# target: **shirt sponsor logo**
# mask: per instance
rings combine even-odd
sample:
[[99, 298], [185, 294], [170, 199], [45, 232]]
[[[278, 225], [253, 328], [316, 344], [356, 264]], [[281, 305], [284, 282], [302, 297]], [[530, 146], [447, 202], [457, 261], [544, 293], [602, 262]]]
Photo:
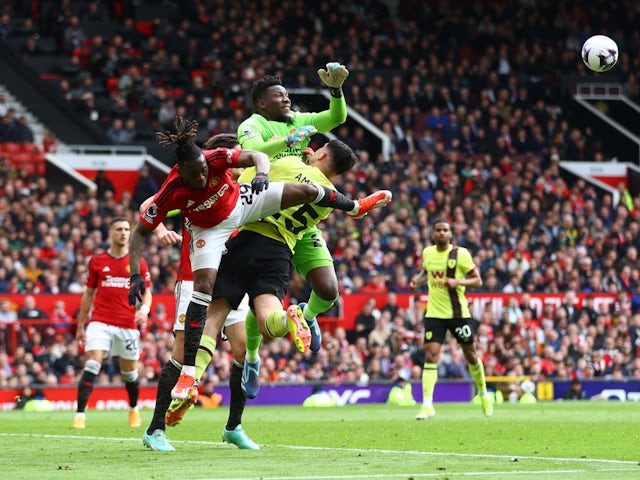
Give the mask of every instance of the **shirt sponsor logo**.
[[201, 204], [192, 211], [196, 212], [200, 212], [209, 209], [223, 196], [229, 188], [229, 184], [224, 184], [219, 191], [207, 199]]
[[129, 289], [130, 285], [128, 277], [121, 277], [107, 276], [101, 283], [102, 288], [103, 287], [116, 288], [120, 288]]
[[186, 206], [188, 208], [190, 208], [195, 202], [192, 200], [188, 200]]

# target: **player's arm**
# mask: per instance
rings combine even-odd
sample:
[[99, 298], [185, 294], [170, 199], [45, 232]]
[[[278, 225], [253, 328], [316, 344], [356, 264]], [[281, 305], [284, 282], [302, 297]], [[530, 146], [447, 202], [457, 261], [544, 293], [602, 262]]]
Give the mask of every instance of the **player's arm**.
[[244, 168], [255, 166], [257, 172], [268, 173], [270, 170], [270, 163], [268, 155], [261, 151], [243, 148], [237, 159], [237, 167]]
[[148, 285], [145, 292], [142, 296], [142, 301], [140, 306], [135, 314], [135, 321], [138, 326], [147, 322], [150, 313], [152, 302], [152, 294], [150, 286]]
[[344, 96], [338, 97], [331, 97], [329, 109], [319, 112], [308, 114], [299, 114], [299, 121], [305, 124], [313, 125], [319, 133], [323, 133], [328, 132], [345, 122], [347, 118], [347, 108]]
[[410, 281], [409, 286], [414, 290], [428, 282], [428, 274], [427, 270], [423, 270], [418, 274], [414, 275]]
[[147, 238], [153, 231], [153, 229], [144, 224], [142, 221], [138, 221], [132, 232], [130, 237], [129, 248], [130, 270], [131, 275], [140, 275], [140, 264], [144, 250], [145, 242]]
[[86, 288], [82, 296], [79, 311], [77, 317], [77, 322], [76, 339], [79, 345], [84, 345], [85, 341], [85, 331], [84, 329], [89, 312], [93, 303], [94, 298], [96, 290], [95, 288], [87, 287]]
[[[243, 149], [256, 151], [264, 153], [270, 158], [287, 148], [286, 137], [280, 137], [264, 141], [260, 135], [256, 135], [249, 138], [245, 138], [241, 140]], [[238, 139], [242, 138], [239, 132]], [[252, 128], [256, 128], [255, 124]]]
[[[166, 246], [173, 245], [182, 241], [182, 235], [172, 230], [170, 230], [165, 226], [164, 222], [160, 222], [153, 231], [156, 235], [161, 245]], [[154, 196], [151, 196], [142, 203], [139, 208], [139, 213], [143, 214], [154, 199]], [[176, 216], [181, 211], [177, 210], [175, 211], [170, 211], [167, 215], [169, 218], [175, 212]]]

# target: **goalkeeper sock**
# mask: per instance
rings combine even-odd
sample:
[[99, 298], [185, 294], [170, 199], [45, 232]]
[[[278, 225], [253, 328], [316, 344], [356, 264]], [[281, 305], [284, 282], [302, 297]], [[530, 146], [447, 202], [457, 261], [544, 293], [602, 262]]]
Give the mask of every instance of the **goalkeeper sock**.
[[312, 290], [309, 300], [305, 308], [303, 313], [305, 319], [310, 326], [315, 321], [316, 317], [321, 314], [327, 311], [334, 305], [338, 298], [337, 296], [334, 300], [327, 301], [321, 298], [316, 292]]

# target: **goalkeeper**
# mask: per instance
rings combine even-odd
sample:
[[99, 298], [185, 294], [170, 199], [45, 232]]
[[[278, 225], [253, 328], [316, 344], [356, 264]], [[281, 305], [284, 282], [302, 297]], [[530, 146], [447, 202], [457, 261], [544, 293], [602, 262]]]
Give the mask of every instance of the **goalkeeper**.
[[[294, 155], [306, 160], [301, 150], [308, 145], [312, 135], [316, 133], [325, 133], [345, 122], [347, 117], [347, 109], [341, 86], [349, 74], [345, 66], [335, 62], [326, 64], [326, 69], [319, 69], [318, 74], [321, 80], [329, 89], [331, 96], [329, 109], [321, 112], [311, 112], [301, 113], [292, 111], [289, 96], [279, 77], [273, 76], [266, 76], [254, 83], [251, 93], [256, 112], [238, 126], [238, 139], [243, 149], [257, 150], [267, 154], [273, 163], [283, 157]], [[307, 231], [295, 245], [293, 263], [297, 271], [306, 278], [312, 288], [308, 304], [301, 304], [303, 315], [311, 330], [311, 352], [318, 352], [321, 346], [321, 335], [316, 316], [330, 309], [339, 297], [338, 284], [331, 255], [326, 245], [321, 231], [317, 227]], [[255, 324], [255, 320], [245, 325]]]

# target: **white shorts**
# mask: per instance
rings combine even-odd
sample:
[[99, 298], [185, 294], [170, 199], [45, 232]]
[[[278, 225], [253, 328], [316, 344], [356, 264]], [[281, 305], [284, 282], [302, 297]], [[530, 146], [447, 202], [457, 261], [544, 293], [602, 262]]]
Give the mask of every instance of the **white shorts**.
[[285, 182], [274, 182], [269, 184], [268, 189], [258, 194], [251, 193], [251, 184], [239, 184], [240, 191], [239, 200], [234, 208], [227, 218], [214, 227], [206, 228], [195, 226], [188, 219], [185, 223], [191, 237], [190, 246], [190, 260], [193, 271], [208, 268], [218, 269], [222, 255], [225, 250], [225, 243], [231, 234], [240, 226], [279, 212]]
[[[173, 331], [184, 331], [185, 327], [185, 318], [187, 309], [190, 302], [193, 291], [193, 281], [182, 280], [176, 283], [174, 292], [176, 303], [176, 312]], [[231, 310], [225, 319], [224, 327], [228, 327], [237, 323], [245, 320], [246, 315], [249, 310], [249, 297], [245, 294], [240, 304], [236, 310]]]
[[86, 351], [102, 350], [107, 352], [112, 356], [128, 360], [139, 360], [140, 354], [140, 333], [138, 329], [130, 329], [118, 327], [95, 321], [93, 321], [87, 324], [86, 333]]

